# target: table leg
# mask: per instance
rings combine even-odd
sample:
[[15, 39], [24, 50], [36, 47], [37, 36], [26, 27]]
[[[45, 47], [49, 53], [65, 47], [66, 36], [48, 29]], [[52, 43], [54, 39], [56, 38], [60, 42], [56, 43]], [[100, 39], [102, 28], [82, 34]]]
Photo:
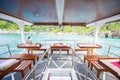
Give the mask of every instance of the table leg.
[[88, 50], [87, 53], [87, 54], [92, 55], [94, 55], [94, 49], [90, 48], [86, 49]]
[[62, 52], [60, 47], [59, 55], [60, 53], [60, 59], [61, 57], [61, 52]]
[[91, 53], [91, 51], [88, 47], [87, 49], [87, 54], [90, 55]]
[[28, 47], [28, 55], [30, 53], [30, 49]]
[[91, 55], [94, 55], [94, 49], [91, 49]]

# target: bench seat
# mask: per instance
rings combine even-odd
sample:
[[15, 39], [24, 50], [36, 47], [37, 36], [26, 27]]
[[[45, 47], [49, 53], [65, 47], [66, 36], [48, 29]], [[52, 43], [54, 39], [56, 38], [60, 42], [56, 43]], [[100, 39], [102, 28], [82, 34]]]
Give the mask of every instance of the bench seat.
[[100, 76], [101, 71], [102, 72], [106, 72], [108, 71], [97, 62], [99, 61], [92, 61], [91, 64], [91, 69], [92, 71], [93, 67], [96, 69], [97, 73], [97, 77], [99, 80]]
[[[60, 49], [51, 49], [51, 54], [53, 54], [53, 51], [60, 51]], [[61, 49], [61, 51], [67, 51], [67, 54], [69, 54], [69, 49]]]
[[25, 72], [27, 69], [31, 69], [32, 61], [28, 60], [22, 60], [21, 63], [11, 72], [20, 72], [23, 78], [25, 76]]

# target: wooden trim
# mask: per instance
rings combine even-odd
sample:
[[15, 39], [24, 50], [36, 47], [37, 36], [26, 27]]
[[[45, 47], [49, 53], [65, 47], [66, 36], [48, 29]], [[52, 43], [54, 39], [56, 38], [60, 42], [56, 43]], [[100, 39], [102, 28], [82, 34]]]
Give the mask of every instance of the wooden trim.
[[[116, 13], [112, 15], [107, 16], [103, 18], [96, 19], [93, 21], [87, 23], [85, 24], [90, 24], [104, 19], [112, 17], [120, 14], [120, 12]], [[112, 22], [114, 22], [113, 20]]]
[[[73, 26], [86, 26], [86, 23], [74, 22], [63, 22], [62, 25], [64, 26], [68, 25]], [[59, 25], [59, 23], [57, 22], [37, 22], [39, 23], [34, 23], [34, 25]]]
[[22, 20], [27, 22], [31, 23], [33, 23], [29, 21], [17, 16], [13, 15], [9, 13], [3, 12], [5, 11], [0, 11], [0, 13], [10, 16], [14, 18]]
[[39, 22], [37, 23], [33, 23], [33, 25], [58, 25], [58, 22]]

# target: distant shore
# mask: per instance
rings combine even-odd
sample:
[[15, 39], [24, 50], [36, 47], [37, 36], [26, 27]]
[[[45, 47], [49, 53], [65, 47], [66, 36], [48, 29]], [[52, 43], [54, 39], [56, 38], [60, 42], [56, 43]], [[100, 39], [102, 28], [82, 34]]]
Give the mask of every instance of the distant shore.
[[[61, 32], [56, 33], [48, 32], [38, 32], [40, 33], [32, 32], [25, 32], [23, 33], [34, 34], [53, 34], [64, 35], [62, 34], [69, 35], [67, 34], [72, 35], [80, 35], [74, 32], [67, 33]], [[0, 33], [22, 33], [19, 31], [6, 31], [0, 30]]]
[[[67, 33], [63, 32], [54, 33], [52, 32], [25, 32], [23, 33], [34, 34], [52, 34], [65, 35], [83, 35], [94, 36], [95, 33], [87, 34], [79, 34], [75, 32], [71, 32]], [[116, 30], [116, 31], [102, 32], [98, 34], [100, 36], [98, 37], [111, 38], [120, 38], [120, 30]], [[19, 31], [11, 30], [13, 31], [0, 30], [0, 33], [22, 33], [18, 30]]]

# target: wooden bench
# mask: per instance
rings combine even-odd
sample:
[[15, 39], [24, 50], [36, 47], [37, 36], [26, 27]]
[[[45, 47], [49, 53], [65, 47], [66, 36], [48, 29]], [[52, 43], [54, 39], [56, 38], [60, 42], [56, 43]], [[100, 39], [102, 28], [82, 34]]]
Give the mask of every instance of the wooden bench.
[[[36, 50], [38, 55], [40, 52], [37, 51], [40, 51], [46, 52], [47, 48], [46, 47], [42, 47], [40, 48], [36, 48], [32, 49], [33, 51], [33, 55], [35, 53], [36, 54]], [[47, 58], [48, 54], [48, 53], [43, 57], [46, 58]], [[35, 52], [34, 52], [34, 51], [35, 51]]]
[[14, 72], [20, 72], [23, 78], [25, 76], [25, 72], [27, 69], [31, 69], [32, 61], [28, 60], [22, 60], [20, 64], [13, 70], [11, 71]]
[[44, 52], [48, 49], [44, 47], [40, 47], [42, 48], [35, 48], [31, 50], [35, 51], [33, 50], [40, 51], [44, 51]]
[[87, 61], [88, 63], [88, 67], [92, 66], [91, 65], [91, 62], [94, 61], [96, 61], [102, 59], [111, 59], [113, 58], [107, 55], [85, 55], [84, 58], [84, 62]]
[[51, 46], [51, 54], [53, 54], [53, 51], [67, 51], [67, 54], [69, 54], [69, 52], [70, 46], [62, 43], [56, 43], [52, 45]]
[[[60, 51], [60, 49], [51, 49], [51, 54], [53, 54], [53, 51]], [[61, 51], [67, 51], [67, 54], [69, 54], [69, 49], [61, 49]]]
[[39, 54], [15, 54], [10, 56], [7, 58], [16, 59], [22, 60], [20, 59], [25, 60], [32, 60], [34, 65], [39, 58]]
[[98, 61], [92, 61], [91, 64], [91, 69], [92, 71], [93, 67], [96, 69], [97, 73], [97, 78], [100, 79], [100, 73], [103, 72], [107, 72], [107, 69], [106, 69], [99, 64]]
[[87, 49], [85, 48], [76, 48], [73, 50], [78, 51], [87, 51]]
[[93, 53], [93, 49], [81, 48], [75, 48], [75, 50], [74, 48], [75, 52], [82, 51], [86, 52], [85, 51], [88, 53]]
[[[21, 60], [17, 60], [17, 62], [8, 68], [4, 71], [0, 71], [0, 80], [9, 73], [13, 71], [15, 67], [16, 68], [21, 62]], [[0, 58], [0, 64], [5, 61], [9, 59], [10, 58]]]

